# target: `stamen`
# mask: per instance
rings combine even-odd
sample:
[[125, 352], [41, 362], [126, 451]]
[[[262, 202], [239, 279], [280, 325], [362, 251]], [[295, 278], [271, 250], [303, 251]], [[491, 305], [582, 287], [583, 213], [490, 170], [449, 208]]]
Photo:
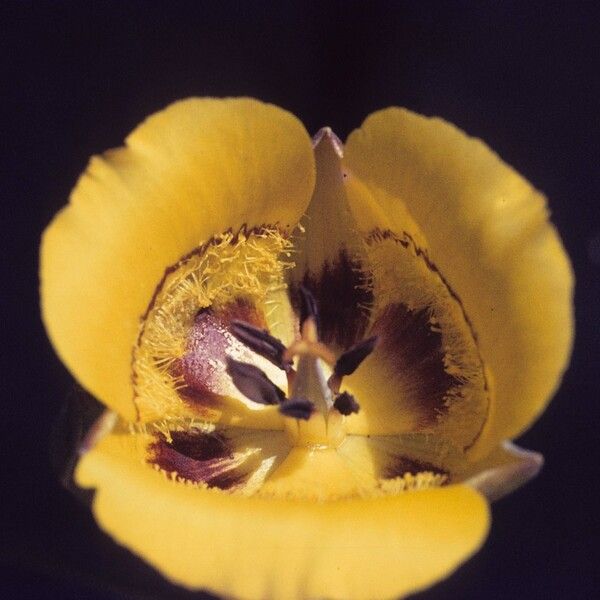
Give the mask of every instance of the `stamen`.
[[261, 369], [251, 364], [238, 361], [228, 357], [226, 370], [235, 385], [241, 393], [254, 402], [261, 404], [272, 405], [279, 404], [285, 400], [285, 393], [272, 382]]
[[337, 411], [343, 415], [347, 416], [353, 413], [358, 413], [360, 409], [360, 406], [356, 400], [352, 395], [347, 392], [343, 392], [335, 398], [333, 406]]
[[318, 342], [318, 329], [315, 317], [310, 316], [302, 323], [301, 330], [301, 334], [302, 340], [307, 342], [314, 343]]
[[377, 340], [377, 336], [373, 336], [355, 345], [341, 355], [336, 362], [334, 368], [334, 374], [339, 377], [350, 375], [355, 372], [358, 367], [374, 350]]
[[319, 319], [317, 303], [314, 296], [306, 286], [300, 284], [300, 296], [301, 300], [300, 309], [300, 323], [301, 329], [305, 322], [309, 317], [313, 318], [318, 330], [319, 326]]
[[316, 299], [307, 287], [301, 284], [300, 289], [301, 304], [300, 311], [300, 322], [301, 338], [292, 343], [284, 352], [282, 358], [284, 362], [291, 361], [296, 355], [308, 355], [320, 358], [330, 365], [333, 365], [335, 361], [335, 355], [323, 344], [318, 341], [318, 311]]
[[355, 345], [341, 355], [335, 363], [333, 373], [327, 382], [329, 387], [335, 394], [339, 391], [342, 379], [345, 375], [351, 375], [360, 365], [373, 351], [376, 345], [378, 337], [373, 336]]
[[[335, 355], [325, 345], [318, 342], [312, 342], [301, 339], [292, 343], [286, 350], [283, 356], [284, 360], [290, 360], [295, 356], [300, 356], [305, 355], [318, 357], [325, 361], [328, 364], [332, 366], [335, 361]], [[308, 320], [307, 323], [312, 321]]]
[[302, 398], [291, 398], [291, 399], [284, 401], [279, 408], [280, 413], [288, 417], [299, 419], [308, 420], [315, 410], [313, 403], [306, 399]]
[[259, 354], [286, 372], [292, 367], [292, 361], [284, 358], [284, 353], [286, 348], [280, 340], [269, 334], [267, 330], [260, 329], [244, 321], [234, 320], [231, 325], [230, 329], [233, 335], [255, 352]]

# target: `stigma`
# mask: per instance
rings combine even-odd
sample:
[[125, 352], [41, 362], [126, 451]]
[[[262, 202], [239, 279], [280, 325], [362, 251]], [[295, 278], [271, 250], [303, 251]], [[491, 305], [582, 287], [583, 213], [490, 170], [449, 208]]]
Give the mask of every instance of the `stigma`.
[[285, 372], [287, 377], [287, 395], [272, 382], [263, 371], [254, 365], [227, 357], [227, 371], [237, 389], [248, 399], [258, 404], [277, 405], [280, 413], [284, 418], [285, 428], [294, 446], [320, 448], [336, 448], [343, 442], [346, 433], [344, 424], [346, 417], [361, 410], [358, 401], [348, 392], [339, 392], [343, 377], [354, 372], [375, 347], [377, 338], [373, 337], [359, 343], [344, 352], [338, 357], [319, 340], [319, 317], [317, 303], [314, 297], [306, 287], [300, 286], [300, 336], [287, 347], [267, 331], [240, 320], [233, 321], [231, 331], [238, 340]]

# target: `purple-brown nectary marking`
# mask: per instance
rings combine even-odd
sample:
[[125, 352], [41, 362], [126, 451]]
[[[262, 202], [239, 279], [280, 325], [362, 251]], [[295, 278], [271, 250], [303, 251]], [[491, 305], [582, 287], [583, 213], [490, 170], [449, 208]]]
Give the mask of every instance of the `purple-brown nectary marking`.
[[446, 399], [450, 391], [460, 387], [461, 381], [445, 371], [444, 354], [441, 332], [431, 329], [429, 310], [410, 311], [405, 305], [398, 303], [387, 306], [373, 324], [372, 333], [378, 335], [377, 357], [389, 372], [390, 384], [396, 386], [401, 397], [407, 399], [412, 407], [419, 412], [421, 423], [424, 427], [434, 424], [438, 416], [446, 411]]
[[175, 472], [182, 478], [197, 483], [205, 483], [210, 486], [222, 489], [229, 489], [243, 483], [247, 477], [247, 473], [241, 471], [234, 459], [232, 450], [226, 437], [221, 433], [213, 433], [175, 431], [171, 432], [172, 442], [168, 443], [162, 434], [149, 446], [148, 462], [156, 465], [169, 474]]
[[227, 357], [233, 349], [244, 352], [244, 345], [229, 332], [229, 325], [234, 320], [242, 320], [258, 327], [265, 327], [263, 315], [247, 299], [239, 298], [234, 301], [216, 309], [210, 308], [203, 309], [198, 312], [188, 335], [186, 351], [185, 355], [173, 365], [172, 373], [175, 377], [182, 374], [185, 384], [177, 390], [181, 397], [195, 405], [211, 407], [218, 405], [220, 398], [232, 392], [232, 385], [225, 371]]
[[[315, 297], [319, 315], [320, 339], [326, 344], [330, 344], [344, 350], [361, 340], [367, 327], [369, 310], [373, 299], [372, 294], [367, 285], [367, 278], [359, 261], [351, 258], [345, 250], [341, 250], [333, 263], [325, 262], [320, 273], [316, 274], [310, 273], [305, 274], [302, 283]], [[299, 290], [293, 285], [290, 294], [293, 305], [299, 315]]]

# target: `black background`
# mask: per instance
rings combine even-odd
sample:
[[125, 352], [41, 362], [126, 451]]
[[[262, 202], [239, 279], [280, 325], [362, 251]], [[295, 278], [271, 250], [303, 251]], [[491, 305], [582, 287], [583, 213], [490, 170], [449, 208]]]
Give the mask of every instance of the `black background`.
[[572, 364], [553, 403], [520, 443], [544, 453], [547, 465], [536, 481], [493, 506], [493, 529], [484, 549], [446, 581], [417, 597], [424, 599], [473, 598], [586, 598], [598, 590], [598, 488], [600, 227], [599, 13], [594, 2], [212, 2], [3, 2], [0, 6], [2, 82], [2, 306], [2, 419], [0, 423], [2, 508], [0, 596], [15, 598], [192, 597], [169, 586], [150, 569], [98, 532], [86, 507], [61, 486], [50, 465], [49, 432], [74, 384], [48, 344], [38, 315], [37, 253], [40, 233], [66, 198], [90, 155], [121, 144], [125, 135], [144, 117], [176, 99], [192, 95], [252, 95], [294, 111], [312, 133], [327, 123], [343, 138], [375, 109], [400, 104], [422, 113], [440, 115], [485, 141], [545, 193], [577, 273], [577, 337]]

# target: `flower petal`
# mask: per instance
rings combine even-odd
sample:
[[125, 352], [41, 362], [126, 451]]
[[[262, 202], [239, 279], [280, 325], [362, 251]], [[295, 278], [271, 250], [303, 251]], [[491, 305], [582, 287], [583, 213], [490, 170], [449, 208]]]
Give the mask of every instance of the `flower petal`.
[[425, 239], [418, 226], [399, 203], [395, 212], [385, 215], [379, 206], [385, 203], [385, 193], [379, 189], [366, 187], [349, 171], [345, 179], [348, 202], [360, 234], [364, 240], [370, 273], [369, 279], [374, 298], [368, 335], [378, 335], [377, 347], [357, 372], [343, 381], [365, 409], [348, 421], [348, 430], [356, 433], [381, 434], [426, 431], [442, 434], [458, 446], [468, 448], [480, 434], [488, 413], [489, 391], [484, 368], [474, 332], [457, 295], [431, 261]]
[[310, 141], [302, 125], [288, 112], [248, 99], [190, 99], [176, 103], [149, 118], [126, 139], [126, 146], [92, 159], [73, 192], [69, 206], [61, 211], [44, 233], [41, 254], [41, 287], [43, 318], [56, 350], [72, 372], [87, 389], [129, 420], [135, 418], [131, 381], [131, 353], [139, 328], [139, 321], [167, 267], [208, 239], [227, 230], [271, 224], [285, 231], [298, 221], [310, 198], [314, 181], [314, 164]]
[[216, 430], [206, 426], [201, 428], [167, 430], [154, 435], [137, 434], [136, 443], [140, 458], [153, 465], [169, 477], [204, 487], [235, 491], [247, 495], [261, 487], [265, 479], [286, 457], [291, 449], [285, 433], [278, 431], [261, 431], [237, 427]]
[[323, 128], [315, 138], [315, 154], [317, 177], [314, 193], [307, 210], [303, 226], [293, 242], [296, 250], [294, 269], [290, 272], [291, 288], [291, 299], [300, 314], [298, 285], [302, 284], [314, 295], [319, 313], [319, 332], [321, 340], [338, 351], [344, 351], [363, 337], [368, 321], [368, 306], [372, 300], [365, 272], [366, 255], [347, 201], [341, 165], [343, 150], [335, 134], [328, 128]]
[[206, 589], [225, 596], [250, 599], [269, 598], [325, 598], [338, 599], [395, 598], [423, 588], [448, 574], [477, 549], [485, 537], [488, 526], [488, 506], [477, 492], [465, 486], [453, 486], [377, 498], [322, 502], [265, 499], [202, 489], [170, 480], [141, 461], [135, 447], [135, 436], [110, 434], [80, 460], [76, 474], [79, 485], [96, 488], [93, 510], [101, 526], [118, 541], [146, 559], [171, 580], [194, 589]]
[[432, 259], [451, 286], [459, 295], [477, 334], [484, 363], [489, 367], [496, 388], [487, 424], [472, 451], [474, 457], [484, 455], [502, 439], [515, 436], [526, 428], [544, 407], [559, 380], [569, 355], [573, 336], [572, 295], [572, 272], [558, 235], [549, 221], [544, 197], [480, 141], [470, 138], [454, 127], [438, 119], [429, 119], [401, 109], [391, 108], [371, 115], [360, 129], [351, 134], [346, 145], [345, 165], [369, 187], [382, 189], [387, 193], [379, 208], [392, 215], [401, 200], [426, 237]]
[[319, 326], [322, 339], [336, 349], [346, 350], [366, 335], [377, 335], [377, 347], [356, 372], [344, 377], [343, 385], [357, 400], [362, 409], [347, 420], [348, 432], [364, 434], [393, 434], [427, 430], [446, 434], [458, 445], [469, 448], [480, 433], [488, 414], [489, 396], [483, 365], [474, 334], [459, 299], [429, 259], [426, 239], [406, 209], [387, 214], [381, 208], [381, 190], [367, 188], [343, 163], [343, 149], [331, 131], [325, 130], [317, 139], [315, 150], [317, 177], [315, 192], [308, 209], [305, 233], [297, 238], [297, 265], [290, 275], [312, 289], [319, 311]]

